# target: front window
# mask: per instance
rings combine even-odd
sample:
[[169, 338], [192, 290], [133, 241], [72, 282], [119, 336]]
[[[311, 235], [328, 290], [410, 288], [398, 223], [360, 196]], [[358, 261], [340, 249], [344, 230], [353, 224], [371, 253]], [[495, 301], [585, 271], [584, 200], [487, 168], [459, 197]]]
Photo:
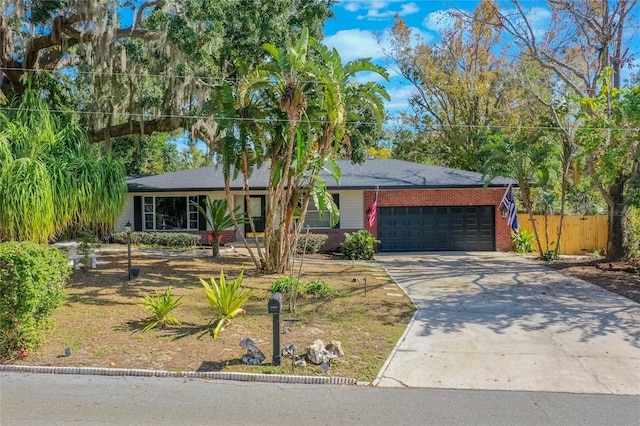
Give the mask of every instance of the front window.
[[331, 213], [327, 211], [322, 214], [317, 210], [315, 210], [315, 205], [312, 209], [310, 204], [305, 217], [304, 228], [309, 227], [312, 229], [327, 229], [331, 228], [330, 219], [331, 221]]
[[145, 230], [198, 230], [198, 211], [195, 205], [197, 198], [195, 195], [188, 197], [144, 197], [144, 220]]
[[[313, 201], [310, 201], [305, 218], [303, 227], [306, 228], [307, 226], [312, 229], [331, 229], [331, 213], [326, 209], [323, 214], [318, 210]], [[331, 194], [337, 207], [339, 207], [339, 198], [338, 194]], [[339, 227], [337, 224], [333, 227]]]

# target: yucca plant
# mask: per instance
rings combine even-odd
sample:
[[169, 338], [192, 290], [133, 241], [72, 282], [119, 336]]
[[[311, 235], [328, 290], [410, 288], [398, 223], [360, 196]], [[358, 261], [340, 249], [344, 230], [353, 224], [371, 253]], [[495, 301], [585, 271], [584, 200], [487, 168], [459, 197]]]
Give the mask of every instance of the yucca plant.
[[200, 280], [205, 289], [205, 293], [211, 307], [215, 311], [221, 316], [213, 333], [213, 338], [217, 339], [224, 326], [224, 324], [239, 314], [243, 316], [247, 313], [242, 307], [250, 298], [251, 292], [241, 288], [243, 279], [244, 271], [231, 283], [227, 283], [223, 272], [221, 269], [219, 281], [217, 283], [213, 277], [210, 278], [210, 283], [200, 278]]
[[175, 309], [181, 305], [182, 296], [176, 298], [171, 293], [171, 287], [168, 287], [164, 293], [160, 295], [157, 290], [155, 296], [145, 296], [139, 305], [151, 312], [153, 315], [145, 320], [145, 326], [142, 331], [145, 332], [150, 330], [159, 325], [163, 326], [163, 327], [169, 324], [174, 325], [179, 325], [180, 323], [177, 319], [169, 314]]

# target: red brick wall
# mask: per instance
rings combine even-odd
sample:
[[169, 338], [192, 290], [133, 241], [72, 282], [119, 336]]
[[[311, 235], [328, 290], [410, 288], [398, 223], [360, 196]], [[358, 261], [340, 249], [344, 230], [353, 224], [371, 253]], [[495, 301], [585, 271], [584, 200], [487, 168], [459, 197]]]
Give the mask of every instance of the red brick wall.
[[[485, 189], [435, 189], [413, 190], [380, 190], [378, 196], [378, 207], [403, 206], [458, 206], [481, 205], [496, 205], [495, 218], [496, 248], [500, 251], [507, 251], [511, 245], [511, 231], [507, 223], [506, 219], [502, 218], [498, 207], [505, 192], [505, 188], [489, 188]], [[364, 191], [364, 202], [363, 211], [365, 228], [377, 237], [377, 220], [372, 227], [368, 227], [367, 211], [372, 205], [375, 195], [375, 191]]]
[[328, 235], [328, 239], [323, 248], [324, 251], [334, 251], [341, 246], [340, 245], [344, 240], [344, 234], [358, 231], [358, 229], [318, 229], [310, 232], [316, 234], [321, 234]]
[[[234, 230], [224, 230], [221, 235], [221, 243], [224, 244], [234, 242], [236, 241], [235, 232]], [[195, 234], [200, 235], [201, 239], [199, 244], [210, 244], [209, 237], [212, 231], [184, 231]]]

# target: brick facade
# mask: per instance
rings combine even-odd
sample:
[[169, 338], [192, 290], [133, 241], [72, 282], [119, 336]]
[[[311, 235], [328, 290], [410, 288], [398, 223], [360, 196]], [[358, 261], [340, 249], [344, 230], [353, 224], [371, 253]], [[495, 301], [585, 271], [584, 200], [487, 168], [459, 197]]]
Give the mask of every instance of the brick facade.
[[[507, 251], [511, 245], [511, 231], [507, 223], [506, 219], [502, 218], [498, 207], [504, 195], [505, 188], [472, 188], [470, 189], [426, 189], [404, 190], [380, 190], [378, 196], [378, 207], [407, 206], [459, 206], [482, 205], [496, 205], [495, 220], [495, 228], [496, 248], [500, 251]], [[330, 229], [320, 230], [311, 231], [316, 234], [324, 234], [329, 236], [324, 248], [325, 251], [333, 251], [339, 248], [344, 239], [344, 234], [354, 232], [359, 229]], [[375, 191], [364, 191], [364, 198], [362, 210], [365, 229], [369, 230], [373, 235], [377, 237], [377, 220], [372, 227], [368, 227], [368, 210], [371, 206], [375, 195]], [[223, 231], [221, 242], [222, 244], [237, 242], [234, 230]], [[210, 231], [196, 231], [201, 235], [201, 244], [207, 244]]]
[[323, 250], [329, 252], [337, 250], [340, 246], [344, 239], [344, 234], [358, 231], [358, 229], [318, 229], [313, 231], [310, 233], [317, 234], [321, 234], [328, 235], [328, 239], [323, 248]]
[[[495, 220], [495, 229], [496, 247], [498, 251], [507, 251], [511, 245], [511, 230], [506, 221], [501, 215], [498, 207], [505, 192], [505, 188], [473, 188], [469, 189], [433, 189], [399, 190], [380, 190], [378, 196], [378, 207], [406, 206], [460, 206], [483, 205], [496, 205]], [[368, 210], [373, 203], [376, 191], [364, 191], [363, 215], [366, 229], [370, 231], [372, 235], [377, 236], [377, 220], [372, 227], [368, 227]]]

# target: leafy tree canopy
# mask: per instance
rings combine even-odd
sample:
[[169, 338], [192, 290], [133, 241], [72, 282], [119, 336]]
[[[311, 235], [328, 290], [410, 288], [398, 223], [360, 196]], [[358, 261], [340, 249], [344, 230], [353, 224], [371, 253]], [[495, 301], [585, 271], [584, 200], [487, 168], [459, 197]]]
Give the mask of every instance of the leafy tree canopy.
[[93, 142], [131, 134], [171, 131], [180, 128], [191, 129], [204, 139], [212, 137], [211, 124], [197, 118], [200, 105], [217, 78], [235, 76], [238, 61], [255, 65], [265, 57], [261, 45], [268, 41], [279, 46], [307, 26], [312, 34], [320, 35], [322, 26], [331, 13], [332, 0], [97, 0], [42, 0], [26, 1], [0, 0], [0, 97], [8, 100], [25, 92], [24, 77], [48, 71], [64, 71], [50, 80], [45, 77], [41, 87], [47, 89], [49, 100], [63, 102], [54, 106], [82, 110], [83, 124], [89, 129], [89, 138]]

